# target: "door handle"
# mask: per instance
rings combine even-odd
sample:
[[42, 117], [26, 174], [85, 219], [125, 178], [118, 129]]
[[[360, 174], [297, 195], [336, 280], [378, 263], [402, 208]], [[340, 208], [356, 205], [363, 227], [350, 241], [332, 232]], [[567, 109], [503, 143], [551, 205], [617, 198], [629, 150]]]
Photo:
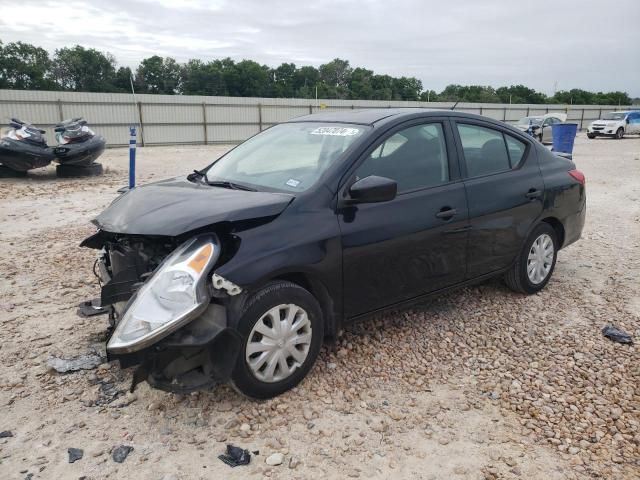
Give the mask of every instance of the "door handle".
[[527, 192], [525, 196], [530, 199], [532, 200], [538, 198], [542, 196], [542, 192], [543, 191], [532, 188]]
[[440, 211], [434, 215], [438, 218], [442, 219], [447, 220], [451, 218], [457, 214], [457, 210], [449, 207], [442, 207]]

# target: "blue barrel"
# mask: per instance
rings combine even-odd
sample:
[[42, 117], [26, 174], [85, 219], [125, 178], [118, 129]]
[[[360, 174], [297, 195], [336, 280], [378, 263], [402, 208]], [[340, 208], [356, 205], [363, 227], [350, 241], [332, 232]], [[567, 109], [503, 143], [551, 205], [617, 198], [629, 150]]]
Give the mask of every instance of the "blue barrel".
[[553, 139], [552, 143], [553, 151], [558, 152], [572, 154], [573, 148], [578, 126], [576, 123], [557, 123], [552, 125], [552, 135]]

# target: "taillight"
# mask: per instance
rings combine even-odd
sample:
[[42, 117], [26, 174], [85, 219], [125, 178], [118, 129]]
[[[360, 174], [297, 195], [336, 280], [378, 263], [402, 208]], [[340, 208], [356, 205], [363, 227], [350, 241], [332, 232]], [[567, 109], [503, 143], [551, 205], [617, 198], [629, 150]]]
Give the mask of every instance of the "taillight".
[[568, 174], [582, 185], [585, 185], [586, 180], [585, 176], [580, 170], [574, 169], [569, 171], [568, 170]]

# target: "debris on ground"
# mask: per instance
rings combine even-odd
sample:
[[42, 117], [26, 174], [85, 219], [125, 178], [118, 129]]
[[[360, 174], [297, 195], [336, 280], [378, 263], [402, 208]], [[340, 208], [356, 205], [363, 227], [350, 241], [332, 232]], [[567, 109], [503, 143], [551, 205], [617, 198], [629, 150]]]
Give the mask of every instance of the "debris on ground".
[[4, 438], [13, 437], [13, 433], [10, 431], [3, 431], [1, 432], [0, 433], [0, 438]]
[[226, 454], [222, 454], [217, 457], [228, 465], [232, 467], [236, 467], [242, 465], [246, 465], [250, 463], [251, 455], [248, 450], [229, 444], [227, 444]]
[[123, 463], [131, 451], [133, 451], [135, 447], [122, 445], [115, 448], [112, 452], [112, 457], [115, 462], [119, 463]]
[[82, 370], [89, 370], [94, 369], [106, 361], [107, 358], [95, 351], [68, 359], [56, 357], [51, 357], [47, 362], [48, 367], [60, 373], [67, 373]]
[[77, 312], [78, 315], [82, 317], [90, 317], [109, 313], [109, 309], [101, 306], [101, 302], [99, 298], [96, 298], [91, 300], [80, 303]]
[[633, 339], [631, 335], [620, 329], [612, 325], [606, 325], [602, 330], [603, 335], [607, 338], [617, 343], [633, 345]]
[[82, 449], [74, 448], [68, 448], [68, 461], [69, 463], [73, 463], [83, 458], [84, 453]]
[[284, 456], [283, 454], [278, 452], [273, 454], [266, 458], [265, 463], [268, 465], [273, 466], [277, 466], [282, 464], [284, 460]]

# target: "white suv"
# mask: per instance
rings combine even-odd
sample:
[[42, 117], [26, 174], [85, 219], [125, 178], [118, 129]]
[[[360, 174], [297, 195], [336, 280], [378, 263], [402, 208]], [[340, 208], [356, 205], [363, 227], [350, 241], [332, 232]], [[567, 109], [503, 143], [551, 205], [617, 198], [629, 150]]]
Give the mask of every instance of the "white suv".
[[602, 119], [592, 122], [587, 129], [587, 134], [588, 138], [592, 139], [598, 136], [609, 136], [620, 139], [626, 134], [640, 134], [640, 111], [620, 111], [618, 112], [611, 112], [604, 115]]

